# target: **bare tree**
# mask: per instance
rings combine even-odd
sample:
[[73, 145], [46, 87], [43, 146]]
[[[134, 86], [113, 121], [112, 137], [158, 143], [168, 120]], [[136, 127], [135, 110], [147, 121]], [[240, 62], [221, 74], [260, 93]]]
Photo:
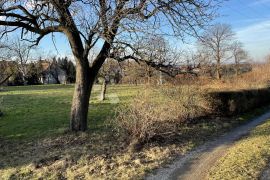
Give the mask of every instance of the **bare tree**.
[[234, 39], [235, 34], [232, 30], [231, 26], [226, 24], [217, 24], [205, 31], [205, 32], [199, 40], [199, 46], [206, 50], [207, 49], [213, 58], [216, 64], [216, 77], [217, 79], [221, 79], [221, 66], [224, 61], [230, 58], [229, 53], [231, 49], [232, 40]]
[[107, 59], [105, 63], [103, 65], [99, 72], [98, 76], [102, 83], [102, 87], [100, 96], [100, 100], [103, 101], [105, 100], [105, 97], [108, 83], [112, 81], [112, 80], [116, 83], [118, 83], [120, 74], [120, 67], [118, 62], [114, 60], [110, 59]]
[[0, 62], [0, 86], [6, 83], [9, 79], [14, 73], [15, 69], [14, 71], [15, 67], [14, 69], [15, 64], [12, 62], [4, 60], [3, 60], [1, 61]]
[[234, 41], [232, 45], [232, 53], [234, 58], [235, 68], [235, 73], [237, 77], [240, 73], [240, 67], [241, 63], [242, 63], [248, 59], [248, 53], [243, 49], [243, 45], [242, 43], [238, 41]]
[[[144, 59], [148, 62], [156, 62], [156, 64], [171, 65], [169, 64], [174, 63], [176, 62], [171, 62], [172, 59], [169, 59], [168, 55], [169, 53], [169, 49], [168, 42], [161, 36], [152, 36], [142, 45], [139, 47], [143, 49], [143, 52], [140, 54], [144, 54]], [[163, 83], [163, 76], [162, 67], [159, 67], [159, 84], [162, 85]]]
[[17, 66], [18, 73], [19, 71], [22, 76], [22, 79], [25, 86], [27, 83], [27, 79], [28, 69], [27, 67], [29, 62], [31, 58], [31, 54], [33, 49], [33, 46], [31, 46], [27, 43], [22, 41], [18, 38], [16, 38], [8, 47], [10, 55], [11, 53], [12, 58], [14, 58], [17, 63], [16, 62]]
[[0, 43], [0, 86], [6, 83], [11, 76], [13, 75], [14, 71], [14, 64], [15, 63], [7, 61], [11, 58], [11, 55], [10, 55], [7, 43], [1, 42]]
[[125, 61], [127, 62], [122, 62], [120, 63], [121, 67], [121, 71], [123, 76], [122, 80], [124, 81], [122, 82], [126, 82], [130, 84], [134, 84], [136, 85], [141, 84], [146, 82], [145, 79], [145, 77], [149, 77], [147, 75], [147, 67], [152, 68], [150, 69], [154, 69], [149, 66], [148, 66], [144, 63], [138, 63], [134, 61]]
[[1, 49], [0, 54], [0, 60], [8, 60], [10, 58], [10, 54], [8, 52], [8, 44], [3, 41], [0, 41], [0, 51]]
[[[172, 48], [163, 36], [155, 35], [150, 36], [142, 36], [136, 43], [132, 44], [124, 43], [123, 45], [120, 41], [120, 47], [116, 47], [116, 49], [119, 48], [120, 52], [125, 52], [123, 53], [117, 54], [116, 59], [120, 61], [127, 58], [134, 60], [138, 63], [140, 68], [135, 69], [139, 74], [143, 73], [138, 71], [143, 71], [144, 77], [147, 77], [147, 82], [149, 85], [153, 76], [157, 76], [157, 72], [159, 77], [158, 84], [163, 84], [163, 74], [166, 74], [170, 76], [174, 76], [175, 74], [172, 70], [176, 67], [179, 62], [179, 50]], [[122, 51], [121, 49], [126, 49]], [[119, 50], [116, 50], [117, 53]]]
[[[170, 34], [178, 35], [183, 37], [186, 34], [196, 34], [197, 29], [203, 27], [213, 16], [218, 0], [192, 0], [188, 1], [180, 0], [163, 1], [155, 0], [113, 0], [109, 1], [103, 0], [35, 0], [31, 1], [17, 0], [15, 1], [5, 0], [0, 1], [0, 23], [4, 28], [1, 34], [4, 35], [11, 32], [21, 30], [21, 38], [38, 44], [43, 37], [50, 34], [58, 32], [64, 34], [68, 39], [76, 64], [76, 81], [72, 104], [70, 126], [72, 130], [79, 131], [83, 131], [87, 129], [87, 118], [90, 96], [92, 87], [99, 70], [106, 59], [115, 55], [112, 52], [113, 47], [121, 42], [131, 42], [130, 39], [138, 36], [142, 33], [152, 34], [153, 33], [162, 32], [161, 26], [168, 25]], [[92, 63], [89, 63], [88, 58], [89, 52], [99, 43], [100, 49]], [[130, 57], [122, 57], [122, 59], [127, 59]]]
[[154, 74], [156, 70], [159, 71], [159, 84], [163, 84], [163, 75], [164, 67], [169, 67], [167, 66], [171, 65], [176, 62], [171, 62], [172, 59], [169, 58], [169, 49], [168, 42], [161, 36], [155, 35], [157, 36], [142, 37], [142, 39], [138, 41], [136, 45], [134, 46], [133, 47], [133, 52], [134, 50], [137, 58], [137, 62], [140, 63], [139, 61], [144, 61], [143, 65], [141, 62], [141, 66], [145, 68], [145, 74], [148, 79], [148, 85], [150, 82], [151, 78]]

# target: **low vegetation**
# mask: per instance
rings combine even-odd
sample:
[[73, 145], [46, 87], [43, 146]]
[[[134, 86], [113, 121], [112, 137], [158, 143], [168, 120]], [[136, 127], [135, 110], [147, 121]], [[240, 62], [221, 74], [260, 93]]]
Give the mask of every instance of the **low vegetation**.
[[[248, 120], [251, 116], [245, 116], [233, 118], [222, 118], [218, 117], [198, 118], [211, 109], [205, 96], [197, 94], [202, 90], [189, 87], [183, 88], [145, 88], [141, 86], [120, 85], [108, 87], [107, 98], [104, 102], [99, 101], [100, 86], [95, 86], [91, 102], [89, 116], [91, 120], [89, 131], [82, 133], [73, 133], [68, 130], [68, 123], [69, 107], [71, 102], [73, 85], [48, 85], [41, 86], [6, 87], [0, 94], [3, 99], [2, 109], [4, 114], [0, 119], [0, 179], [36, 179], [40, 178], [51, 179], [90, 179], [103, 178], [114, 179], [142, 178], [150, 171], [174, 159], [177, 155], [181, 155], [208, 140], [219, 135]], [[137, 139], [141, 136], [145, 138], [139, 151], [130, 152], [128, 148], [133, 138]], [[123, 117], [118, 123], [124, 125], [120, 132], [115, 126], [116, 121], [111, 122], [116, 109], [118, 113], [116, 117], [121, 117], [121, 113], [126, 113], [127, 117], [132, 117], [131, 121], [127, 123], [127, 119]], [[168, 136], [157, 128], [155, 122], [169, 122], [162, 126], [164, 132], [169, 132]], [[151, 131], [147, 123], [141, 125], [149, 116], [150, 123], [155, 129]], [[135, 108], [139, 108], [143, 111], [134, 116]], [[136, 129], [131, 128], [135, 122], [140, 126]], [[168, 104], [161, 103], [164, 99], [168, 101]], [[154, 109], [165, 111], [168, 113], [163, 113]], [[149, 110], [146, 114], [145, 107]], [[128, 107], [125, 111], [122, 107]], [[196, 112], [195, 109], [202, 109]], [[173, 125], [178, 129], [173, 129]], [[131, 137], [128, 133], [132, 133]]]
[[257, 89], [262, 88], [269, 87], [270, 67], [270, 60], [265, 63], [259, 64], [253, 64], [252, 67], [252, 71], [242, 74], [236, 77], [231, 77], [229, 76], [225, 78], [220, 81], [214, 80], [216, 79], [205, 78], [203, 77], [196, 81], [195, 83], [199, 85], [203, 86], [207, 89], [211, 89], [214, 91], [235, 91], [244, 90]]
[[164, 140], [169, 139], [178, 134], [184, 123], [188, 123], [189, 120], [205, 116], [211, 111], [211, 101], [207, 98], [208, 96], [201, 90], [199, 88], [186, 86], [178, 87], [163, 87], [146, 88], [138, 94], [130, 104], [121, 106], [118, 108], [115, 123], [120, 131], [124, 131], [129, 138], [130, 148], [135, 149], [139, 148], [142, 145], [154, 139]]
[[251, 133], [231, 147], [225, 156], [221, 158], [217, 164], [212, 168], [208, 179], [225, 179], [229, 180], [234, 179], [257, 179], [261, 176], [263, 171], [268, 165], [270, 157], [270, 150], [269, 152], [270, 146], [269, 142], [270, 140], [270, 121], [267, 122], [255, 128]]
[[[199, 145], [247, 121], [256, 113], [252, 110], [270, 105], [270, 57], [263, 63], [253, 61], [252, 56], [254, 52], [249, 53], [231, 25], [222, 23], [222, 19], [214, 19], [223, 15], [223, 0], [155, 1], [135, 0], [105, 1], [86, 1], [56, 0], [28, 1], [18, 0], [10, 2], [6, 0], [0, 2], [0, 86], [5, 86], [0, 92], [0, 179], [141, 179], [149, 172], [171, 160], [178, 155], [182, 155]], [[225, 170], [235, 167], [237, 174], [244, 170], [243, 177], [251, 178], [256, 177], [264, 166], [269, 155], [267, 148], [268, 134], [260, 134], [268, 124], [259, 127], [242, 143], [254, 150], [239, 161], [230, 162], [230, 158], [222, 160], [222, 173], [218, 165], [210, 176], [214, 178], [223, 179], [223, 173], [229, 177], [237, 177]], [[58, 52], [55, 42], [63, 36], [70, 46], [62, 46]], [[240, 142], [228, 155], [234, 158], [237, 151], [241, 152]], [[52, 57], [52, 52], [46, 53], [53, 44], [59, 56]], [[51, 43], [42, 39], [51, 34]], [[242, 164], [248, 167], [251, 171], [240, 169]], [[188, 46], [183, 40], [191, 40]], [[251, 147], [256, 143], [262, 143], [257, 147]], [[61, 37], [52, 35], [61, 33]], [[45, 42], [41, 48], [35, 48]], [[46, 85], [55, 83], [60, 85]]]
[[255, 108], [265, 106], [269, 104], [270, 104], [270, 99], [269, 95], [270, 91], [270, 88], [261, 88], [259, 89], [250, 89], [234, 91], [226, 91], [210, 92], [209, 96], [213, 99], [215, 99], [215, 105], [213, 105], [213, 110], [217, 113], [221, 114], [223, 116], [230, 116], [240, 114], [246, 112]]

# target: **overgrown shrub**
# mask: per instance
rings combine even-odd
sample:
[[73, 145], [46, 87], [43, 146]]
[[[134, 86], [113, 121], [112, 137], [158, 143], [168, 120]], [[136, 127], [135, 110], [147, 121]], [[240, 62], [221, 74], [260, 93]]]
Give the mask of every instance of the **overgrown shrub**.
[[203, 116], [211, 110], [210, 103], [204, 93], [198, 89], [192, 88], [187, 86], [185, 87], [177, 87], [158, 87], [146, 88], [135, 97], [133, 102], [127, 105], [124, 105], [118, 108], [115, 120], [115, 122], [119, 130], [124, 131], [127, 135], [131, 150], [137, 149], [147, 142], [156, 138], [167, 138], [171, 136], [177, 135], [179, 127], [181, 129], [181, 124], [191, 119]]

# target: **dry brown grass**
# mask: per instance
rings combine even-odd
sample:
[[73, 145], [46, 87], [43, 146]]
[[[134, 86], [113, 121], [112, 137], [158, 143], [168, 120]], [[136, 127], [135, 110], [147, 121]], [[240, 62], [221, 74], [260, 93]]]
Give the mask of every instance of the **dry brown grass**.
[[104, 133], [103, 135], [92, 133], [85, 133], [77, 134], [67, 133], [67, 134], [53, 138], [48, 138], [30, 142], [19, 142], [1, 141], [0, 158], [0, 180], [15, 179], [140, 179], [148, 172], [153, 169], [158, 167], [163, 163], [171, 159], [177, 154], [183, 154], [195, 145], [191, 142], [182, 143], [181, 146], [171, 145], [163, 146], [155, 146], [147, 148], [140, 152], [131, 153], [127, 152], [121, 136], [117, 136], [113, 133]]
[[251, 72], [248, 72], [240, 75], [236, 77], [233, 77], [221, 80], [217, 80], [209, 78], [201, 78], [199, 81], [203, 86], [206, 89], [210, 89], [214, 91], [233, 91], [247, 89], [255, 89], [267, 87], [270, 85], [270, 63], [264, 63], [266, 64], [261, 64], [253, 65], [253, 68]]
[[92, 133], [90, 132], [77, 134], [68, 132], [65, 134], [55, 137], [29, 141], [16, 141], [18, 142], [3, 140], [0, 141], [0, 180], [15, 179], [91, 179], [142, 179], [149, 172], [173, 160], [176, 156], [183, 155], [190, 150], [202, 143], [233, 127], [239, 121], [234, 121], [229, 123], [220, 119], [214, 119], [210, 121], [202, 120], [200, 123], [182, 126], [182, 128], [179, 132], [180, 136], [171, 143], [158, 144], [154, 143], [149, 144], [140, 151], [136, 152], [130, 152], [126, 150], [125, 136], [108, 131], [101, 133]]
[[153, 87], [145, 89], [134, 98], [134, 101], [127, 105], [122, 106], [118, 109], [115, 123], [120, 131], [124, 131], [130, 139], [128, 139], [131, 148], [138, 148], [145, 143], [157, 138], [167, 139], [178, 134], [181, 127], [185, 121], [206, 115], [211, 109], [211, 103], [205, 94], [198, 88], [187, 86], [178, 87], [174, 86], [175, 87], [160, 86], [162, 87]]

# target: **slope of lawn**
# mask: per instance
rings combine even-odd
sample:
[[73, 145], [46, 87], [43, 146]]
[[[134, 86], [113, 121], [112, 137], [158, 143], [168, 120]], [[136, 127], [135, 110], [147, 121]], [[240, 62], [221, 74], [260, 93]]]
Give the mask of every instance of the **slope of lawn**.
[[268, 167], [270, 156], [270, 120], [265, 123], [255, 128], [249, 135], [238, 142], [231, 147], [225, 156], [220, 159], [216, 166], [214, 166], [211, 170], [209, 179], [225, 179], [229, 180], [234, 179], [258, 179], [261, 175], [264, 169]]

